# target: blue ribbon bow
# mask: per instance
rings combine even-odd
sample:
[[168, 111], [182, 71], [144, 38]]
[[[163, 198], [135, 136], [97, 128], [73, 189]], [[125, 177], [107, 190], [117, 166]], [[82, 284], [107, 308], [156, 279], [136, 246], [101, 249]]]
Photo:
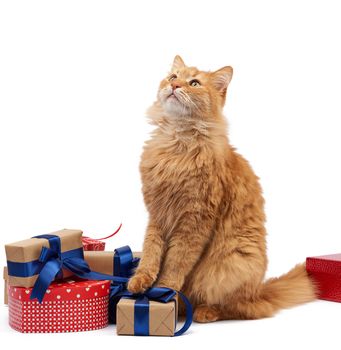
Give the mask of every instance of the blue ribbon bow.
[[[78, 250], [71, 251], [67, 254], [61, 253], [61, 244], [59, 236], [51, 235], [40, 235], [33, 238], [47, 239], [49, 242], [50, 248], [43, 247], [39, 258], [39, 262], [42, 266], [38, 278], [35, 283], [31, 294], [30, 299], [36, 299], [41, 303], [49, 286], [56, 277], [62, 277], [62, 268], [66, 269], [70, 271], [75, 275], [83, 279], [100, 280], [110, 280], [116, 283], [125, 283], [126, 279], [119, 276], [113, 276], [92, 271], [87, 263], [83, 258], [83, 252], [80, 256], [71, 252], [78, 251]], [[123, 247], [123, 255], [128, 254], [129, 247]]]
[[122, 297], [136, 300], [134, 306], [134, 335], [138, 335], [145, 336], [149, 335], [149, 301], [151, 300], [164, 303], [167, 303], [173, 300], [176, 294], [178, 294], [185, 304], [186, 309], [185, 322], [183, 326], [179, 330], [174, 333], [174, 336], [178, 336], [186, 332], [192, 323], [193, 317], [193, 312], [191, 304], [185, 295], [178, 291], [169, 288], [159, 287], [153, 287], [140, 294], [134, 294], [128, 291], [125, 282], [111, 286], [110, 296], [111, 304], [109, 311], [109, 314], [116, 310], [116, 306], [120, 298]]

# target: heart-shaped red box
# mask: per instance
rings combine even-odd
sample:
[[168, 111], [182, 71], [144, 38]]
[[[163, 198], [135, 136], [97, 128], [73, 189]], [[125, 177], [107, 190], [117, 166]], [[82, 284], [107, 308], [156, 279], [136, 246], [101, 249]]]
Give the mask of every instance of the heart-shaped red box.
[[53, 282], [49, 287], [41, 304], [36, 300], [29, 299], [33, 288], [8, 286], [9, 323], [12, 328], [23, 333], [50, 333], [71, 332], [88, 331], [103, 328], [108, 325], [108, 306], [110, 283], [109, 281], [97, 281], [68, 279], [61, 282]]

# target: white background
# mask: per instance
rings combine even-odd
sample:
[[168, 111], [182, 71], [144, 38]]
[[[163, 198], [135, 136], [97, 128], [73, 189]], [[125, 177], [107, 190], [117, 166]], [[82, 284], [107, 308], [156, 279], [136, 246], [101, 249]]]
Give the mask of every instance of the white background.
[[[98, 237], [110, 233], [122, 221], [123, 227], [120, 233], [107, 244], [109, 250], [128, 243], [135, 251], [141, 248], [148, 215], [143, 204], [138, 166], [143, 143], [151, 129], [145, 118], [145, 110], [154, 101], [159, 82], [168, 71], [175, 54], [181, 54], [187, 64], [212, 71], [226, 65], [232, 65], [235, 73], [229, 89], [226, 109], [231, 143], [248, 159], [261, 179], [266, 200], [269, 263], [268, 276], [277, 276], [309, 256], [341, 252], [340, 219], [341, 177], [340, 98], [341, 66], [340, 39], [341, 25], [338, 1], [164, 1], [32, 1], [0, 1], [0, 149], [1, 155], [0, 188], [1, 244], [64, 228], [82, 228], [87, 235]], [[20, 335], [7, 326], [7, 308], [1, 307], [1, 340], [26, 349], [48, 341], [50, 348], [77, 346], [167, 348], [210, 347], [215, 339], [226, 349], [314, 348], [338, 344], [340, 304], [320, 301], [282, 312], [273, 318], [256, 321], [222, 322], [206, 325], [194, 325], [185, 337], [173, 338], [150, 338], [117, 337], [113, 326], [98, 332], [61, 335]], [[4, 250], [0, 250], [1, 264], [5, 264]]]

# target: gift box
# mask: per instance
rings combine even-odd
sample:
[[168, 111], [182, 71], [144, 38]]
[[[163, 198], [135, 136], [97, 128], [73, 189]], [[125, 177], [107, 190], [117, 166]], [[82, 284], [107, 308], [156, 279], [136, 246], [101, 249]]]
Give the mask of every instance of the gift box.
[[[8, 275], [8, 283], [13, 286], [32, 287], [37, 279], [41, 270], [44, 265], [42, 261], [42, 255], [43, 248], [55, 248], [59, 248], [61, 252], [61, 258], [64, 259], [69, 257], [76, 258], [83, 258], [83, 250], [81, 237], [82, 235], [82, 230], [74, 230], [65, 229], [45, 235], [37, 236], [33, 238], [5, 245], [7, 259]], [[69, 277], [73, 274], [69, 270], [63, 269], [62, 273], [59, 277]]]
[[338, 302], [341, 302], [341, 254], [331, 254], [333, 255], [328, 255], [313, 257], [308, 257], [306, 260], [306, 269], [310, 276], [313, 278], [317, 285], [319, 293], [318, 297], [321, 299]]
[[[111, 294], [110, 298], [120, 298], [117, 304], [116, 315], [116, 329], [118, 335], [160, 336], [177, 336], [183, 334], [190, 326], [192, 322], [192, 307], [188, 299], [181, 293], [168, 288], [158, 287], [153, 287], [141, 294], [133, 294], [126, 290], [118, 290]], [[181, 328], [176, 331], [178, 308], [178, 296], [184, 302], [186, 313], [185, 322]]]
[[83, 235], [82, 242], [84, 251], [104, 251], [105, 249], [105, 242], [101, 241], [97, 239], [93, 239], [89, 237], [84, 237]]
[[108, 325], [108, 305], [110, 281], [98, 281], [71, 279], [67, 279], [59, 284], [56, 280], [49, 287], [42, 303], [30, 300], [31, 288], [8, 286], [9, 323], [12, 328], [20, 332], [27, 333], [50, 333], [69, 332], [88, 331], [103, 328]]
[[[91, 270], [110, 275], [115, 276], [130, 277], [134, 271], [142, 254], [141, 252], [131, 252], [129, 247], [125, 246], [120, 248], [113, 252], [107, 251], [84, 251], [84, 257], [85, 261], [90, 265]], [[121, 249], [125, 249], [123, 258], [122, 256]]]
[[8, 274], [7, 267], [4, 267], [3, 271], [4, 287], [4, 304], [7, 305], [8, 303], [8, 281], [7, 283], [8, 278]]
[[142, 324], [148, 327], [148, 331], [147, 334], [139, 334], [135, 328], [135, 306], [136, 300], [124, 298], [121, 298], [117, 305], [116, 316], [116, 329], [118, 335], [144, 335], [173, 336], [175, 331], [177, 316], [177, 305], [175, 299], [167, 303], [162, 303], [154, 301], [149, 301], [149, 317], [145, 322], [149, 324]]

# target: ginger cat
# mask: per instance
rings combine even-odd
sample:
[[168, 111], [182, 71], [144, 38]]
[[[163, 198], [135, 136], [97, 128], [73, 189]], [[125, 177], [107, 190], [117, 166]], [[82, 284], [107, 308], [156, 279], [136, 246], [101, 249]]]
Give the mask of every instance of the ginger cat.
[[263, 281], [267, 265], [264, 202], [258, 179], [248, 163], [228, 142], [226, 121], [222, 113], [225, 102], [227, 88], [232, 78], [232, 67], [224, 67], [214, 72], [201, 71], [194, 67], [187, 67], [180, 57], [176, 55], [170, 74], [161, 81], [157, 100], [147, 113], [156, 127], [150, 140], [146, 142], [140, 165], [145, 203], [150, 215], [145, 237], [142, 258], [135, 274], [128, 283], [128, 289], [133, 292], [141, 292], [155, 284], [183, 291], [189, 298], [194, 308], [194, 321], [207, 322], [229, 319], [254, 319], [271, 316], [280, 309], [316, 299], [316, 289], [306, 272], [304, 264], [300, 264], [283, 276]]

